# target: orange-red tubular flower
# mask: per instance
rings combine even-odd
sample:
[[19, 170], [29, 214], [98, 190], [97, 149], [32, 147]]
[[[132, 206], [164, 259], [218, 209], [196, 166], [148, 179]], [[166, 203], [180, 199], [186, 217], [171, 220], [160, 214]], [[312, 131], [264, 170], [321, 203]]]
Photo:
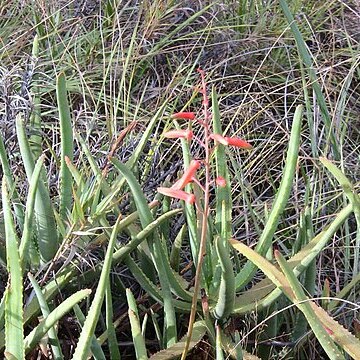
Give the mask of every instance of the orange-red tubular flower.
[[220, 187], [225, 187], [226, 185], [226, 181], [222, 176], [218, 176], [215, 180], [216, 185]]
[[244, 140], [241, 139], [236, 137], [225, 137], [219, 134], [210, 134], [210, 138], [218, 142], [223, 145], [228, 146], [228, 145], [242, 148], [247, 149], [251, 149], [252, 147], [249, 143]]
[[183, 138], [189, 141], [190, 140], [193, 138], [193, 133], [191, 130], [187, 129], [185, 130], [172, 130], [165, 133], [164, 132], [164, 137], [172, 139], [179, 138]]
[[182, 200], [190, 204], [194, 204], [195, 200], [195, 195], [184, 191], [182, 190], [171, 188], [160, 187], [156, 190], [160, 193], [167, 196], [178, 199]]
[[180, 112], [172, 115], [172, 118], [175, 119], [192, 120], [196, 119], [195, 118], [195, 113], [193, 112]]
[[249, 143], [242, 139], [234, 137], [225, 137], [225, 138], [229, 145], [246, 149], [251, 149], [252, 147]]
[[173, 189], [177, 189], [182, 190], [188, 184], [193, 181], [193, 177], [194, 177], [201, 164], [200, 165], [200, 161], [196, 160], [191, 160], [189, 167], [186, 169], [183, 175], [172, 187]]

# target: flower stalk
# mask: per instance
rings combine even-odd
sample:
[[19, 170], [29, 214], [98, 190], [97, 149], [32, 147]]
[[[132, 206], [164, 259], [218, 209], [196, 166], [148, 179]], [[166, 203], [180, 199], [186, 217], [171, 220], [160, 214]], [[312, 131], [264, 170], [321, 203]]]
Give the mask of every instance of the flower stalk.
[[[194, 261], [196, 268], [191, 308], [188, 326], [187, 337], [181, 360], [185, 360], [188, 352], [193, 332], [193, 328], [196, 316], [198, 298], [200, 290], [202, 277], [202, 271], [206, 248], [208, 229], [208, 224], [210, 213], [210, 191], [212, 186], [215, 185], [221, 188], [228, 186], [225, 178], [221, 176], [212, 177], [211, 170], [211, 156], [214, 149], [217, 144], [221, 144], [225, 146], [233, 146], [245, 149], [250, 149], [251, 145], [247, 142], [237, 137], [227, 136], [212, 133], [212, 115], [209, 109], [210, 104], [207, 92], [207, 86], [205, 78], [205, 74], [202, 69], [198, 69], [201, 79], [201, 85], [199, 91], [202, 96], [202, 112], [201, 116], [197, 117], [194, 112], [180, 112], [172, 115], [172, 119], [193, 121], [203, 129], [202, 133], [199, 137], [194, 135], [190, 128], [171, 130], [164, 133], [164, 137], [172, 139], [180, 138], [186, 141], [192, 141], [196, 142], [198, 146], [204, 149], [204, 158], [200, 160], [193, 159], [185, 170], [183, 175], [169, 188], [162, 187], [158, 188], [158, 192], [164, 195], [180, 200], [184, 201], [188, 204], [195, 206], [197, 213], [197, 218], [200, 225], [200, 235], [198, 252], [195, 256]], [[198, 184], [199, 190], [195, 196], [190, 190], [184, 191], [185, 187], [192, 183]], [[201, 166], [204, 170], [200, 177], [196, 175]], [[197, 199], [198, 195], [202, 199]]]

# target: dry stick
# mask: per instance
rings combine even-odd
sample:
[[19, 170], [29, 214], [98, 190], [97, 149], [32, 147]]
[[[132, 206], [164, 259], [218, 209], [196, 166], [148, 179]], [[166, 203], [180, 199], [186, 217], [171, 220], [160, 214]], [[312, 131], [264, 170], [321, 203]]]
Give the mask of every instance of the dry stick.
[[202, 84], [203, 104], [204, 122], [203, 120], [204, 134], [205, 156], [204, 166], [205, 164], [204, 211], [203, 209], [201, 236], [199, 252], [195, 277], [194, 292], [192, 299], [191, 309], [188, 327], [187, 337], [185, 347], [182, 354], [181, 360], [185, 360], [188, 352], [192, 336], [197, 307], [197, 301], [201, 280], [201, 272], [206, 249], [207, 223], [209, 212], [210, 177], [210, 159], [209, 136], [209, 132], [210, 114], [208, 110], [209, 102], [207, 95], [205, 78], [203, 70], [199, 69], [201, 76]]

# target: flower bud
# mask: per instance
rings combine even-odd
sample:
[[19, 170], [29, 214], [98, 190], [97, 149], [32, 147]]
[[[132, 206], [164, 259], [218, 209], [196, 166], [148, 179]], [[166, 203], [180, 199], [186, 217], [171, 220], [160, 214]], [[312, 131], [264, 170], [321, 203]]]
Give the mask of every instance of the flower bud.
[[194, 120], [195, 118], [195, 113], [193, 112], [180, 112], [172, 115], [172, 118], [175, 119], [190, 120]]

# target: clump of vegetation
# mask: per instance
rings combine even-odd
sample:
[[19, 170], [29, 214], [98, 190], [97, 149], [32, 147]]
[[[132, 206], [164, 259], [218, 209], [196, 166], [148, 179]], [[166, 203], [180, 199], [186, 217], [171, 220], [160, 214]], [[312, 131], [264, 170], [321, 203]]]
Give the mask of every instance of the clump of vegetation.
[[2, 280], [0, 311], [0, 347], [6, 359], [49, 357], [57, 359], [136, 359], [210, 358], [263, 359], [314, 358], [347, 359], [360, 357], [359, 325], [358, 315], [360, 230], [358, 98], [359, 61], [356, 23], [359, 10], [356, 2], [225, 1], [212, 3], [187, 1], [87, 1], [9, 2], [0, 5], [0, 158], [2, 175], [0, 227], [0, 257]]

